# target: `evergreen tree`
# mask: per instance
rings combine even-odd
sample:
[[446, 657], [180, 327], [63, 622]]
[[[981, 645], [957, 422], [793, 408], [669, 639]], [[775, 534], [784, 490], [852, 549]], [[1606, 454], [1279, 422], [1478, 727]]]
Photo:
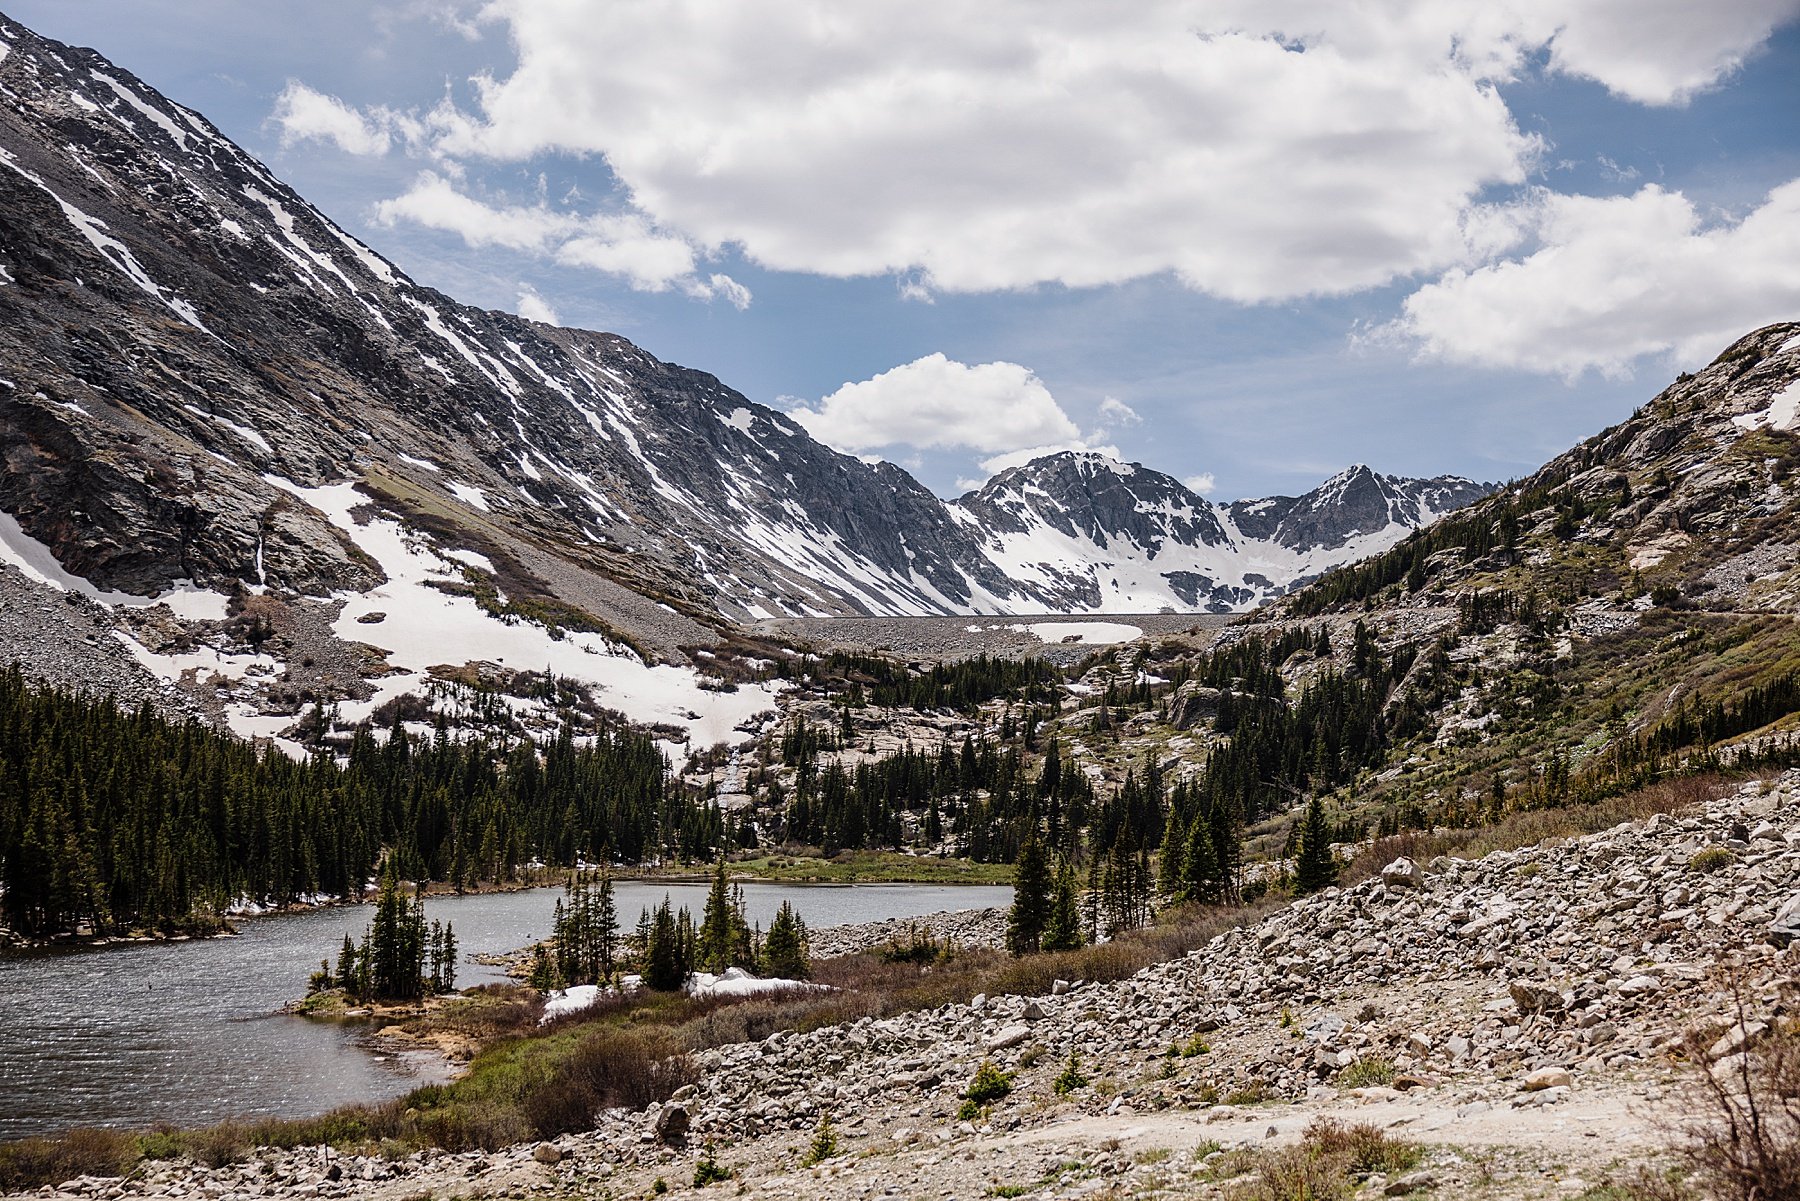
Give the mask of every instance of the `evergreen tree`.
[[1083, 926], [1074, 869], [1068, 859], [1064, 858], [1059, 866], [1047, 918], [1040, 945], [1042, 950], [1048, 952], [1072, 950], [1084, 945]]
[[[677, 920], [669, 899], [666, 897], [650, 919], [642, 955], [644, 985], [656, 991], [678, 991], [684, 986], [692, 970], [691, 918], [682, 910], [682, 921]], [[683, 925], [690, 929], [684, 938]]]
[[704, 971], [718, 973], [733, 965], [738, 941], [736, 935], [737, 923], [728, 888], [725, 859], [721, 856], [718, 860], [699, 929], [695, 957], [695, 966]]
[[1295, 892], [1301, 895], [1317, 892], [1335, 882], [1338, 869], [1332, 850], [1330, 830], [1321, 801], [1315, 796], [1309, 800], [1298, 827], [1295, 844]]
[[764, 943], [762, 968], [767, 976], [783, 979], [803, 980], [809, 978], [810, 972], [804, 930], [790, 902], [784, 901], [770, 927]]
[[1027, 834], [1019, 852], [1014, 881], [1015, 897], [1009, 913], [1007, 931], [1008, 948], [1015, 956], [1038, 952], [1050, 911], [1052, 882], [1045, 849], [1034, 825]]

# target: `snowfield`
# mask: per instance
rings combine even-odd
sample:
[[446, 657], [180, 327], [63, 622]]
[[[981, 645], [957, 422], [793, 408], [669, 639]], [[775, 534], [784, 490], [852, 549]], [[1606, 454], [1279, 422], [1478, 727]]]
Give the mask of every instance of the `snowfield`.
[[[644, 664], [633, 652], [596, 634], [570, 631], [555, 639], [544, 627], [525, 621], [505, 621], [484, 610], [471, 597], [446, 594], [433, 584], [462, 582], [465, 566], [481, 569], [486, 560], [467, 551], [441, 551], [391, 518], [377, 517], [358, 524], [350, 510], [369, 501], [351, 482], [309, 489], [270, 474], [263, 478], [322, 512], [380, 565], [389, 580], [368, 592], [337, 594], [344, 605], [332, 629], [341, 639], [378, 646], [400, 673], [379, 680], [373, 698], [339, 705], [342, 720], [357, 722], [393, 697], [423, 690], [433, 666], [485, 661], [516, 670], [547, 671], [592, 685], [601, 703], [625, 713], [635, 723], [678, 727], [689, 749], [746, 742], [757, 724], [774, 711], [781, 684], [742, 685], [732, 693], [700, 688], [698, 672], [686, 667]], [[365, 624], [360, 618], [383, 613], [382, 620]]]

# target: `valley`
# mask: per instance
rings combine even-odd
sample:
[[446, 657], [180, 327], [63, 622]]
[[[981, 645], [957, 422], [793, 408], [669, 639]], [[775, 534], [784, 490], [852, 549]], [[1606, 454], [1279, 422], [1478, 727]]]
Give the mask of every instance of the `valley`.
[[[1215, 503], [1173, 476], [1090, 449], [1049, 450], [946, 499], [894, 464], [833, 451], [791, 416], [618, 337], [470, 307], [406, 277], [195, 113], [113, 64], [0, 16], [0, 957], [0, 983], [22, 1011], [1, 1032], [0, 1192], [63, 1197], [633, 1197], [704, 1191], [812, 1196], [1372, 1201], [1378, 1196], [1671, 1201], [1717, 1195], [1719, 1126], [1752, 1102], [1773, 1107], [1757, 1147], [1800, 1154], [1800, 639], [1800, 322], [1750, 329], [1617, 422], [1504, 485], [1348, 468], [1303, 494]], [[524, 983], [484, 963], [427, 990], [417, 900], [455, 919], [464, 957], [515, 955]], [[325, 1014], [366, 1009], [377, 970], [407, 1007], [374, 1059], [359, 1028], [276, 1012], [304, 995]], [[443, 1035], [459, 1049], [454, 1070], [418, 1050]]]

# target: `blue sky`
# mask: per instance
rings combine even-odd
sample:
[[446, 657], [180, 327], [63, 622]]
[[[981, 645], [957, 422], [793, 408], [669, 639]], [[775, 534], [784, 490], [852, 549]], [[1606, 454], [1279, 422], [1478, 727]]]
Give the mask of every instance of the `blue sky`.
[[712, 372], [753, 399], [791, 410], [833, 446], [899, 461], [946, 495], [1041, 447], [1094, 446], [1208, 486], [1216, 499], [1302, 490], [1354, 460], [1394, 473], [1508, 479], [1615, 420], [1755, 324], [1800, 317], [1800, 0], [1331, 3], [1323, 0], [1098, 3], [680, 0], [651, 5], [581, 0], [408, 0], [249, 5], [237, 0], [5, 0], [5, 12], [48, 36], [93, 47], [212, 120], [328, 213], [418, 279], [467, 302], [624, 334], [659, 356]]

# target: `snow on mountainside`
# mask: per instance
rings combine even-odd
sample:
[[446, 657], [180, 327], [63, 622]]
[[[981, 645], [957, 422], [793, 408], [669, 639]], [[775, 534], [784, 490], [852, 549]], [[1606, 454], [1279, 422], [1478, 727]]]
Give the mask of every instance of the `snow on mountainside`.
[[1250, 608], [1342, 564], [1382, 551], [1422, 525], [1491, 491], [1491, 487], [1454, 477], [1417, 481], [1376, 474], [1365, 466], [1355, 466], [1301, 497], [1276, 497], [1216, 507], [1168, 475], [1089, 452], [1064, 452], [1009, 470], [957, 502], [953, 511], [983, 535], [983, 552], [1007, 574], [1040, 595], [1054, 596], [1059, 609], [1103, 612], [1232, 611]]
[[[413, 281], [305, 202], [206, 121], [95, 54], [49, 41], [0, 19], [0, 509], [63, 570], [100, 590], [149, 599], [185, 588], [222, 596], [244, 588], [335, 604], [391, 584], [392, 567], [361, 543], [370, 521], [399, 522], [469, 579], [437, 582], [506, 598], [518, 614], [593, 615], [608, 635], [628, 634], [654, 658], [684, 659], [729, 620], [775, 615], [994, 613], [1128, 609], [1229, 610], [1249, 607], [1332, 565], [1373, 550], [1479, 488], [1464, 481], [1407, 482], [1355, 471], [1310, 495], [1218, 509], [1160, 473], [1082, 456], [1053, 456], [1000, 475], [980, 492], [947, 504], [891, 463], [867, 464], [818, 444], [784, 414], [750, 401], [710, 375], [662, 362], [616, 335], [558, 328], [462, 305]], [[318, 499], [352, 487], [367, 509], [355, 523]]]

